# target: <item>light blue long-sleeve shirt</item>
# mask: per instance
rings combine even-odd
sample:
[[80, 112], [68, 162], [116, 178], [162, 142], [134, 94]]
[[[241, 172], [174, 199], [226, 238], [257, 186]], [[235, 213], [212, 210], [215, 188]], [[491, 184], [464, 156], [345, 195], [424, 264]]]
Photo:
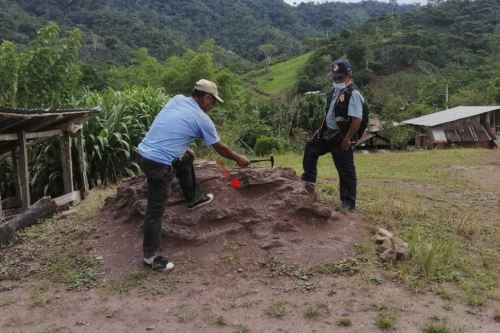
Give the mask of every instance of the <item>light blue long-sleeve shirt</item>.
[[150, 129], [142, 141], [138, 146], [138, 151], [140, 155], [146, 158], [162, 164], [171, 165], [174, 160], [183, 156], [193, 139], [202, 138], [207, 145], [212, 145], [220, 141], [219, 137], [214, 124], [207, 114], [201, 109], [196, 101], [192, 98], [181, 95], [177, 95], [170, 100], [162, 109], [155, 119]]

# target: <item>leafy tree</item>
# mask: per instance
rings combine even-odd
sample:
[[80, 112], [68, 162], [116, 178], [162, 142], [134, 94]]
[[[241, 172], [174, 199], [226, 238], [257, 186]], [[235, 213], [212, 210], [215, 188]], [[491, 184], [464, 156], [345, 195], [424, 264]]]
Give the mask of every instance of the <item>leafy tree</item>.
[[321, 26], [325, 28], [326, 32], [326, 37], [328, 40], [329, 36], [329, 31], [334, 25], [334, 20], [330, 18], [323, 18], [325, 19], [321, 20]]
[[11, 42], [5, 41], [0, 46], [0, 104], [5, 105], [16, 106], [16, 99], [18, 84], [19, 58], [15, 45]]
[[37, 37], [32, 41], [27, 49], [20, 54], [20, 62], [18, 76], [18, 88], [16, 97], [18, 106], [50, 106], [54, 107], [66, 105], [71, 98], [79, 88], [79, 81], [81, 76], [81, 72], [77, 62], [78, 50], [81, 45], [82, 36], [80, 31], [76, 29], [68, 33], [66, 37], [60, 37], [60, 30], [56, 23], [52, 22], [40, 30]]
[[135, 85], [144, 86], [159, 87], [162, 85], [166, 72], [166, 67], [158, 61], [154, 57], [150, 56], [147, 49], [143, 48], [137, 50], [131, 66], [125, 67], [111, 66], [107, 73], [110, 86], [120, 90]]
[[271, 44], [264, 44], [259, 47], [259, 51], [261, 51], [264, 55], [264, 63], [268, 66], [270, 65], [272, 61], [272, 57], [277, 53], [277, 48], [275, 45]]

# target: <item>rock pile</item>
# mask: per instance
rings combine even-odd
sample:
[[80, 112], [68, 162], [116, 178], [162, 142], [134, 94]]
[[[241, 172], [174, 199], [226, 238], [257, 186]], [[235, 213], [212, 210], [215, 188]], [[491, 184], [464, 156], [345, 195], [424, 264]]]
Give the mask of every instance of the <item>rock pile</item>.
[[393, 233], [382, 228], [379, 228], [377, 232], [373, 238], [378, 247], [377, 248], [377, 253], [380, 259], [384, 261], [406, 260], [409, 259], [411, 255], [411, 251], [407, 243], [403, 242], [401, 239], [394, 237]]

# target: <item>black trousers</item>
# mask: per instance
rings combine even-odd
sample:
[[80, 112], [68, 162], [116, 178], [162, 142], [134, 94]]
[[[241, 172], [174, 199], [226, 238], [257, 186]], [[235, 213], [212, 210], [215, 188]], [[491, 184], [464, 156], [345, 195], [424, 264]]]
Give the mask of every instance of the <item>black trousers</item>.
[[172, 180], [175, 175], [178, 179], [184, 195], [188, 203], [196, 201], [201, 196], [201, 189], [196, 180], [194, 171], [193, 160], [189, 154], [185, 154], [182, 158], [173, 162], [171, 166], [163, 164], [150, 160], [139, 155], [139, 164], [146, 176], [148, 192], [147, 195], [147, 209], [144, 222], [144, 236], [143, 243], [144, 257], [147, 258], [157, 255], [160, 249], [161, 243], [161, 234], [162, 218], [165, 211], [165, 207], [170, 193]]
[[340, 199], [343, 205], [354, 209], [356, 202], [356, 193], [357, 181], [354, 160], [354, 155], [352, 150], [342, 151], [339, 143], [329, 143], [323, 139], [319, 138], [320, 139], [314, 138], [306, 144], [303, 159], [303, 172], [302, 179], [309, 182], [315, 183], [317, 178], [317, 162], [319, 157], [328, 153], [331, 153], [335, 165], [339, 176]]

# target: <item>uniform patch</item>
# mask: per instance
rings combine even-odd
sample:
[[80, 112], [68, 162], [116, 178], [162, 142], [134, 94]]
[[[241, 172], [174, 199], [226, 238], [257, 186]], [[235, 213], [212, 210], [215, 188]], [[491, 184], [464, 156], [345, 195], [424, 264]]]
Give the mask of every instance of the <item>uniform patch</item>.
[[345, 95], [346, 94], [342, 93], [339, 98], [340, 103], [341, 102], [344, 102], [345, 100]]
[[339, 69], [338, 64], [333, 64], [332, 69], [334, 72], [338, 71]]

